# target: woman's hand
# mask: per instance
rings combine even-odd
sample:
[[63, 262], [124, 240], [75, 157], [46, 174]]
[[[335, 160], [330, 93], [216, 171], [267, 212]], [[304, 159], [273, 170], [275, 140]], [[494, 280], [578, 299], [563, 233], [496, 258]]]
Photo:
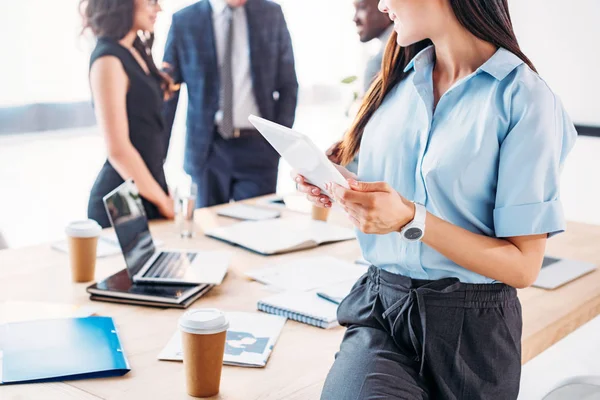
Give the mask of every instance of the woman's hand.
[[173, 198], [169, 196], [165, 196], [164, 200], [159, 204], [157, 204], [158, 209], [160, 213], [163, 217], [172, 221], [175, 217], [174, 202]]
[[[332, 200], [317, 187], [307, 182], [305, 178], [294, 171], [290, 174], [296, 183], [297, 189], [298, 191], [307, 195], [307, 199], [316, 206], [324, 208], [330, 208], [332, 205]], [[342, 166], [334, 164], [335, 168], [347, 179], [357, 179], [356, 175], [352, 173]]]
[[385, 234], [399, 231], [415, 217], [415, 205], [404, 198], [389, 185], [384, 182], [358, 182], [354, 179], [348, 179], [351, 190], [334, 183], [329, 183], [326, 188], [333, 195], [335, 200], [345, 209], [352, 223], [364, 233], [371, 234]]

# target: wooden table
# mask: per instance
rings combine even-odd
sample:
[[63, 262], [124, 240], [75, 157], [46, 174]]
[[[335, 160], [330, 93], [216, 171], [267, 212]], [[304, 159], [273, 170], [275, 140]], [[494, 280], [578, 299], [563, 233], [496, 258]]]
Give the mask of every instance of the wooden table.
[[[90, 302], [85, 289], [88, 284], [71, 284], [67, 256], [53, 250], [47, 244], [29, 248], [0, 251], [0, 301], [13, 300], [40, 301], [93, 305], [100, 308], [98, 314], [113, 317], [118, 328], [132, 371], [122, 378], [98, 379], [52, 383], [6, 386], [0, 388], [0, 399], [158, 399], [175, 399], [188, 398], [185, 390], [183, 364], [158, 361], [157, 355], [177, 328], [177, 320], [184, 310], [163, 309], [95, 302]], [[288, 320], [265, 369], [256, 369], [224, 366], [219, 399], [317, 399], [344, 332], [343, 328], [324, 330]], [[324, 253], [353, 261], [360, 255], [356, 240], [335, 244], [304, 252], [266, 258], [203, 236], [200, 230], [219, 225], [232, 224], [232, 220], [215, 216], [214, 208], [196, 211], [198, 234], [192, 239], [180, 240], [172, 223], [154, 223], [151, 227], [154, 237], [163, 240], [167, 246], [194, 249], [230, 249], [236, 254], [224, 283], [196, 302], [193, 307], [216, 307], [226, 311], [255, 311], [257, 300], [269, 294], [262, 285], [245, 277], [244, 273], [268, 262]], [[531, 288], [519, 291], [524, 317], [523, 340], [523, 362], [527, 361], [581, 325], [600, 313], [600, 270], [554, 291]], [[568, 232], [549, 240], [549, 252], [554, 255], [575, 258], [600, 264], [600, 227], [570, 222]], [[122, 256], [98, 259], [97, 278], [103, 278], [125, 267]], [[333, 212], [330, 219], [335, 223], [348, 225], [344, 215]], [[283, 216], [298, 215], [288, 211]]]

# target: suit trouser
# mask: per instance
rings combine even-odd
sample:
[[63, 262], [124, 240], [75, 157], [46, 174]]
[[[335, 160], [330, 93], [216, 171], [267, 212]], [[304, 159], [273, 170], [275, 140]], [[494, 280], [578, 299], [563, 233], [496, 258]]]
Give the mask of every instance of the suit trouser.
[[367, 274], [360, 279], [338, 308], [338, 321], [347, 329], [339, 351], [325, 383], [321, 398], [327, 400], [372, 399], [517, 399], [521, 368], [521, 331], [522, 327], [521, 308], [515, 289], [503, 284], [464, 284], [453, 278], [434, 281], [412, 279], [384, 271], [372, 266]]
[[198, 172], [192, 174], [192, 179], [198, 186], [197, 208], [206, 207], [227, 203], [232, 200], [238, 201], [259, 196], [275, 193], [277, 182], [279, 155], [272, 147], [258, 132], [254, 134], [226, 140], [214, 131], [214, 139], [205, 165], [200, 167]]

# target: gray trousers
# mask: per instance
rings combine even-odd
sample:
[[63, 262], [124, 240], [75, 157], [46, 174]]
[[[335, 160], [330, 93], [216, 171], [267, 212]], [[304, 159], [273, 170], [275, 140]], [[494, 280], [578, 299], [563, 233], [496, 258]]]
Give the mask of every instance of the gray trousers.
[[480, 399], [517, 399], [521, 369], [521, 334], [522, 326], [521, 307], [514, 288], [501, 284], [464, 284], [453, 278], [434, 281], [412, 279], [384, 271], [372, 266], [369, 270], [354, 286], [350, 294], [343, 300], [338, 309], [338, 320], [347, 330], [332, 368], [329, 373], [321, 396], [322, 400], [379, 399], [455, 399], [459, 400]]

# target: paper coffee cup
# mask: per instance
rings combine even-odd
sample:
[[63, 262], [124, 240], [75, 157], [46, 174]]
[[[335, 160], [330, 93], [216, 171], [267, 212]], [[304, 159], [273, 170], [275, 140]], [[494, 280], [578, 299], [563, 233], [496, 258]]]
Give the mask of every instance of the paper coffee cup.
[[327, 221], [329, 214], [331, 210], [330, 208], [326, 208], [320, 207], [313, 205], [311, 215], [312, 213], [312, 219], [314, 220], [323, 221]]
[[70, 261], [73, 282], [88, 282], [93, 280], [95, 275], [96, 255], [98, 238], [102, 230], [99, 224], [93, 220], [85, 220], [83, 221], [77, 221], [73, 222], [67, 226], [66, 231], [68, 241]]
[[182, 346], [187, 390], [189, 395], [195, 397], [209, 397], [217, 395], [219, 392], [223, 359], [226, 339], [226, 334], [229, 324], [223, 312], [216, 309], [193, 309], [186, 312], [179, 320], [179, 326], [182, 336]]

